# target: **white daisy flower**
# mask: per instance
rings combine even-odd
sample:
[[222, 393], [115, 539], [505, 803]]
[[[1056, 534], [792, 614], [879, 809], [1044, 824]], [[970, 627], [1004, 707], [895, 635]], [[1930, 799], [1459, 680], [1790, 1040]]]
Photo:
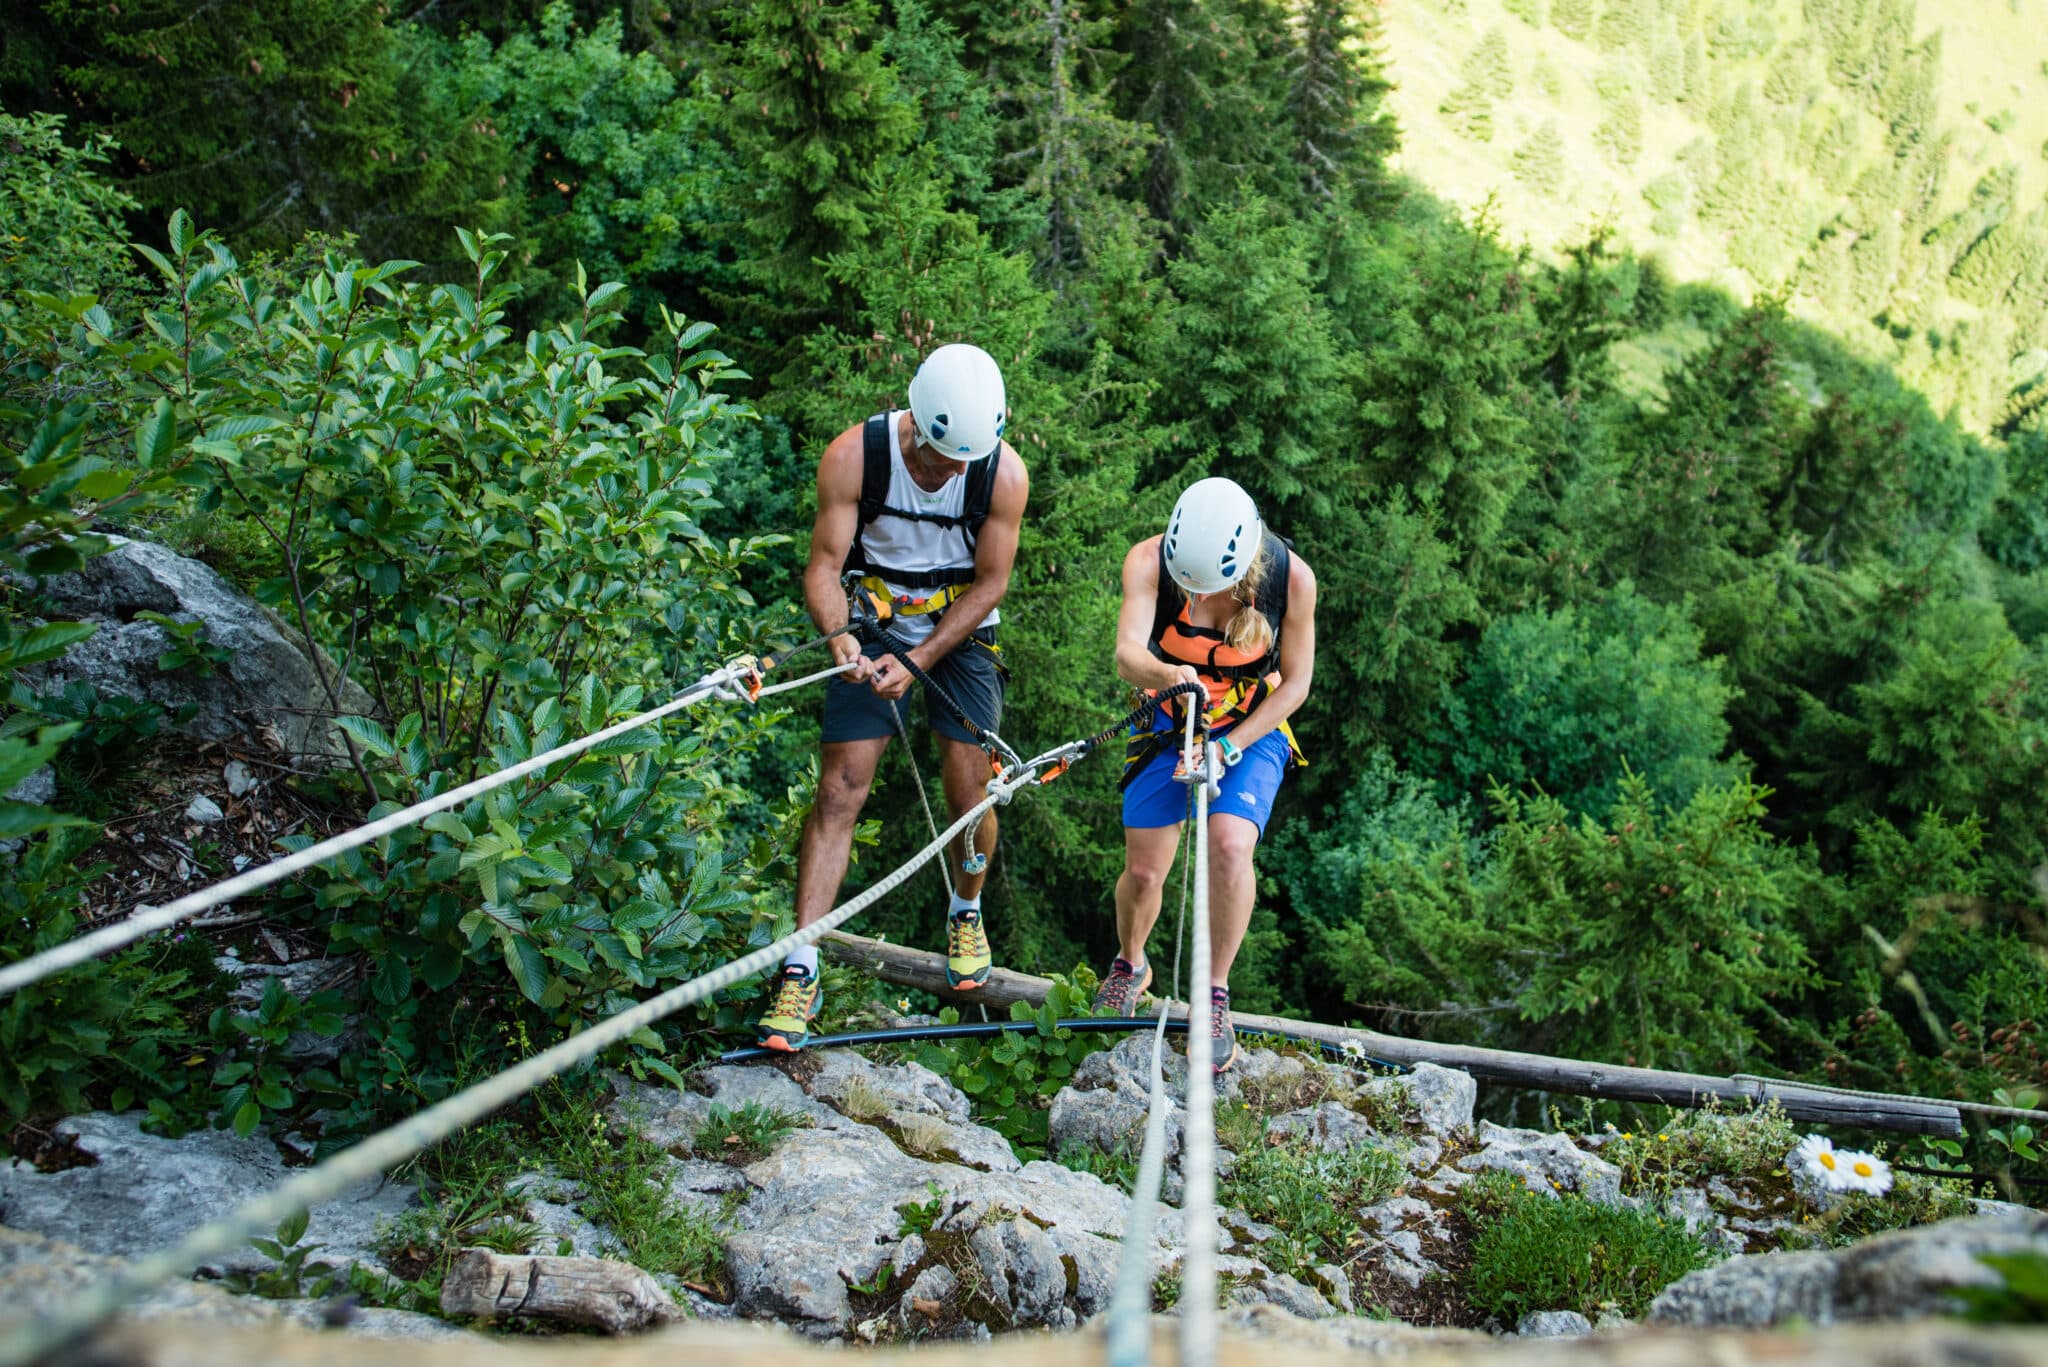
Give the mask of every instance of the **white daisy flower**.
[[1892, 1189], [1893, 1175], [1887, 1163], [1874, 1155], [1858, 1151], [1837, 1151], [1833, 1156], [1841, 1167], [1848, 1190], [1870, 1195], [1883, 1195]]
[[1833, 1194], [1852, 1189], [1850, 1175], [1830, 1139], [1819, 1135], [1809, 1135], [1803, 1139], [1787, 1157], [1786, 1166], [1796, 1190], [1824, 1209]]

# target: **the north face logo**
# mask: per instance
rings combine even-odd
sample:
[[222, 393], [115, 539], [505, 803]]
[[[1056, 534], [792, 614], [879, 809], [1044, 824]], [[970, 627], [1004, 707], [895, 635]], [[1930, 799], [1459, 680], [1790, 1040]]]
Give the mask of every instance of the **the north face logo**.
[[1246, 791], [1240, 791], [1239, 796], [1241, 800], [1247, 804], [1256, 806], [1257, 802], [1257, 798], [1253, 793]]

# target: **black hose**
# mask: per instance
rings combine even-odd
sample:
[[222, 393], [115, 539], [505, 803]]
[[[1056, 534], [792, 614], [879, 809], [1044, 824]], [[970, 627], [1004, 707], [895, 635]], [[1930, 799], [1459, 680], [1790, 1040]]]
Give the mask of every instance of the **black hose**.
[[[925, 1040], [991, 1037], [1001, 1033], [1033, 1032], [1039, 1028], [1035, 1019], [926, 1025], [854, 1032], [812, 1038], [804, 1049]], [[1056, 1026], [1080, 1033], [1131, 1033], [1157, 1027], [1157, 1017], [1131, 1018], [1090, 1017], [1059, 1020]], [[1296, 1044], [1313, 1046], [1326, 1053], [1399, 1073], [1412, 1072], [1412, 1066], [1362, 1055], [1349, 1054], [1338, 1045], [1279, 1032], [1259, 1031], [1257, 1035], [1278, 1037]], [[775, 1055], [779, 1052], [758, 1046], [732, 1050], [718, 1057], [720, 1064], [748, 1062]], [[1186, 1018], [1168, 1018], [1168, 1032], [1186, 1033]]]

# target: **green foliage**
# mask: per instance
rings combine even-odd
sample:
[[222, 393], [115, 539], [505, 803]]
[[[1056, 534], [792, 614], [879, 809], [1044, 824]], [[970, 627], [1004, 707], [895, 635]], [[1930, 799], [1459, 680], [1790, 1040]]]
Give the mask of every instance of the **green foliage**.
[[902, 1238], [928, 1233], [943, 1212], [946, 1200], [944, 1192], [936, 1181], [927, 1181], [928, 1200], [918, 1202], [906, 1202], [895, 1207], [901, 1217], [898, 1234]]
[[1572, 39], [1582, 42], [1589, 40], [1593, 34], [1598, 11], [1597, 0], [1551, 0], [1551, 21], [1559, 32]]
[[1555, 197], [1561, 194], [1564, 188], [1564, 147], [1561, 134], [1555, 120], [1547, 120], [1515, 151], [1511, 165], [1516, 178], [1537, 193]]
[[714, 1102], [692, 1140], [692, 1149], [697, 1153], [724, 1161], [749, 1162], [770, 1152], [794, 1129], [804, 1122], [803, 1117], [749, 1100], [734, 1109]]
[[158, 655], [158, 668], [166, 673], [189, 669], [199, 677], [210, 677], [233, 658], [233, 652], [212, 643], [207, 626], [202, 620], [181, 621], [162, 613], [144, 611], [137, 614], [138, 620], [150, 621], [162, 629], [166, 637], [166, 649]]
[[1304, 1141], [1260, 1134], [1250, 1143], [1240, 1145], [1228, 1176], [1219, 1185], [1218, 1204], [1241, 1210], [1252, 1219], [1275, 1227], [1279, 1232], [1262, 1250], [1277, 1259], [1281, 1269], [1299, 1275], [1341, 1255], [1357, 1228], [1359, 1211], [1392, 1196], [1406, 1176], [1398, 1156], [1387, 1150], [1356, 1146], [1332, 1151], [1320, 1149]]
[[1639, 1318], [1657, 1294], [1680, 1277], [1711, 1262], [1713, 1256], [1683, 1224], [1644, 1210], [1613, 1208], [1575, 1198], [1531, 1193], [1518, 1182], [1488, 1186], [1480, 1199], [1465, 1197], [1478, 1226], [1472, 1265], [1465, 1275], [1466, 1290], [1476, 1307], [1510, 1321], [1537, 1310], [1572, 1310], [1591, 1318], [1611, 1309], [1628, 1318]]
[[1701, 1110], [1671, 1110], [1652, 1127], [1646, 1120], [1640, 1129], [1617, 1130], [1610, 1124], [1608, 1140], [1599, 1155], [1621, 1169], [1626, 1192], [1662, 1195], [1687, 1187], [1703, 1187], [1711, 1178], [1766, 1178], [1781, 1167], [1802, 1136], [1776, 1102], [1754, 1109], [1726, 1113], [1711, 1105]]
[[[208, 948], [196, 935], [152, 940], [17, 990], [0, 1003], [0, 1109], [14, 1120], [107, 1106], [120, 1111], [144, 1100], [157, 1126], [174, 1130], [188, 1127], [202, 1100], [192, 1089], [193, 1068], [207, 1060], [206, 1014], [222, 994]], [[0, 962], [11, 963], [55, 946], [78, 934], [81, 890], [108, 867], [80, 859], [99, 837], [97, 827], [57, 830], [28, 839], [0, 874], [9, 907], [0, 922]]]
[[[1035, 1010], [1024, 1001], [1011, 1004], [1011, 1020], [1030, 1023], [1027, 1030], [1007, 1031], [987, 1040], [933, 1041], [921, 1046], [917, 1061], [942, 1077], [948, 1078], [966, 1094], [982, 1122], [1004, 1136], [1021, 1153], [1040, 1154], [1046, 1142], [1050, 1103], [1083, 1058], [1109, 1047], [1110, 1040], [1098, 1034], [1079, 1034], [1057, 1023], [1062, 1019], [1091, 1015], [1093, 982], [1055, 976], [1045, 1002]], [[941, 1017], [958, 1016], [950, 1007]]]
[[14, 115], [0, 111], [0, 220], [8, 226], [0, 232], [0, 297], [24, 287], [64, 294], [106, 295], [130, 279], [122, 229], [123, 216], [138, 206], [135, 200], [110, 181], [107, 170], [115, 149], [106, 133], [89, 133], [80, 144], [65, 142], [63, 117], [52, 114]]
[[309, 1212], [303, 1208], [281, 1221], [273, 1237], [256, 1237], [249, 1242], [251, 1247], [275, 1264], [258, 1272], [232, 1272], [223, 1283], [236, 1294], [258, 1296], [269, 1299], [294, 1299], [326, 1296], [337, 1282], [338, 1271], [334, 1264], [311, 1258], [324, 1245], [302, 1242], [309, 1223]]
[[324, 1037], [336, 1036], [344, 1027], [347, 1002], [337, 992], [323, 991], [301, 1000], [287, 992], [280, 977], [268, 977], [255, 1011], [233, 1013], [226, 1005], [215, 1010], [209, 1028], [215, 1039], [223, 1044], [222, 1060], [211, 1077], [218, 1091], [219, 1124], [230, 1124], [238, 1137], [248, 1138], [269, 1114], [274, 1120], [290, 1114], [299, 1103], [286, 1045], [294, 1034], [301, 1031]]
[[1702, 789], [1682, 810], [1659, 806], [1645, 781], [1631, 774], [1604, 820], [1573, 816], [1555, 798], [1493, 793], [1495, 826], [1488, 843], [1379, 837], [1396, 852], [1390, 859], [1367, 851], [1353, 857], [1357, 878], [1315, 900], [1329, 910], [1316, 924], [1313, 956], [1341, 981], [1368, 986], [1389, 1007], [1430, 1009], [1447, 1027], [1491, 1039], [1506, 1008], [1530, 1024], [1516, 1037], [1571, 1056], [1676, 1068], [1732, 1068], [1755, 1047], [1758, 1027], [1773, 1016], [1769, 1003], [1811, 982], [1806, 951], [1794, 929], [1793, 910], [1809, 905], [1820, 883], [1808, 859], [1773, 842], [1763, 824], [1765, 791], [1743, 782]]
[[1534, 786], [1574, 813], [1601, 816], [1613, 805], [1626, 774], [1635, 773], [1670, 803], [1683, 806], [1702, 788], [1726, 777], [1721, 758], [1729, 737], [1723, 714], [1732, 694], [1715, 662], [1701, 659], [1701, 635], [1680, 611], [1644, 599], [1625, 581], [1602, 597], [1555, 613], [1534, 610], [1498, 619], [1487, 627], [1467, 663], [1464, 679], [1445, 696], [1443, 721], [1431, 729], [1432, 743], [1416, 747], [1428, 759], [1415, 767], [1441, 774], [1445, 793], [1477, 797], [1494, 783], [1517, 792]]

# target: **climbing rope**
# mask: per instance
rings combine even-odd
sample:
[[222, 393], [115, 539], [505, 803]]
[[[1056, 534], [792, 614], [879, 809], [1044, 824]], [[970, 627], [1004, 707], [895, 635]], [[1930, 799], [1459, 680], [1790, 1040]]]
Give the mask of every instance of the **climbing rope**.
[[[583, 753], [608, 740], [645, 727], [707, 698], [750, 703], [848, 671], [853, 665], [838, 666], [774, 686], [761, 686], [761, 673], [780, 661], [776, 658], [743, 656], [700, 678], [664, 704], [433, 797], [421, 801], [157, 907], [139, 908], [133, 915], [0, 969], [0, 996], [6, 996], [48, 976], [115, 950], [205, 911], [229, 903], [410, 826], [435, 813], [458, 807], [477, 797]], [[849, 627], [820, 636], [780, 656], [781, 661], [853, 629]]]
[[[901, 698], [889, 701], [889, 711], [898, 737], [902, 742], [902, 753], [913, 778], [930, 833], [936, 838], [937, 828], [933, 809], [921, 776], [921, 768], [913, 751], [901, 713]], [[951, 867], [951, 852], [947, 851], [947, 858], [941, 859], [939, 865], [949, 898], [957, 897]]]
[[1218, 1229], [1215, 1202], [1213, 1015], [1207, 824], [1216, 753], [1204, 730], [1197, 752], [1194, 719], [1202, 709], [1190, 706], [1187, 739], [1196, 810], [1193, 872], [1194, 896], [1190, 956], [1187, 1112], [1182, 1165], [1184, 1242], [1180, 1313], [1180, 1367], [1215, 1367], [1217, 1341], [1216, 1272]]
[[1007, 803], [1018, 790], [1038, 784], [1037, 770], [1028, 764], [988, 785], [988, 796], [904, 864], [824, 917], [764, 947], [614, 1015], [509, 1068], [387, 1128], [193, 1231], [176, 1245], [136, 1259], [105, 1282], [86, 1291], [57, 1312], [12, 1329], [0, 1342], [0, 1367], [31, 1362], [65, 1346], [110, 1318], [132, 1299], [270, 1231], [291, 1214], [339, 1196], [356, 1184], [378, 1175], [675, 1012], [774, 966], [795, 949], [813, 943], [895, 889], [991, 807]]
[[[1162, 1058], [1169, 1011], [1178, 991], [1182, 943], [1189, 921], [1190, 884], [1195, 887], [1194, 945], [1189, 1002], [1187, 1112], [1182, 1148], [1183, 1222], [1182, 1286], [1179, 1301], [1183, 1362], [1214, 1362], [1216, 1327], [1214, 1301], [1216, 1238], [1213, 1187], [1213, 1045], [1208, 1036], [1208, 968], [1207, 811], [1210, 753], [1205, 722], [1197, 733], [1200, 708], [1186, 709], [1181, 775], [1190, 782], [1191, 854], [1182, 860], [1182, 894], [1177, 915], [1172, 992], [1160, 1002], [1150, 1062], [1149, 1102], [1144, 1140], [1111, 1303], [1107, 1348], [1110, 1367], [1149, 1367], [1152, 1241], [1165, 1166], [1167, 1099]], [[1148, 719], [1157, 703], [1199, 685], [1180, 685], [1133, 712], [1124, 724], [1132, 727]], [[1207, 1149], [1201, 1162], [1196, 1161], [1197, 1148]], [[1195, 1124], [1198, 1106], [1204, 1123]], [[1206, 1239], [1197, 1233], [1206, 1224]]]

